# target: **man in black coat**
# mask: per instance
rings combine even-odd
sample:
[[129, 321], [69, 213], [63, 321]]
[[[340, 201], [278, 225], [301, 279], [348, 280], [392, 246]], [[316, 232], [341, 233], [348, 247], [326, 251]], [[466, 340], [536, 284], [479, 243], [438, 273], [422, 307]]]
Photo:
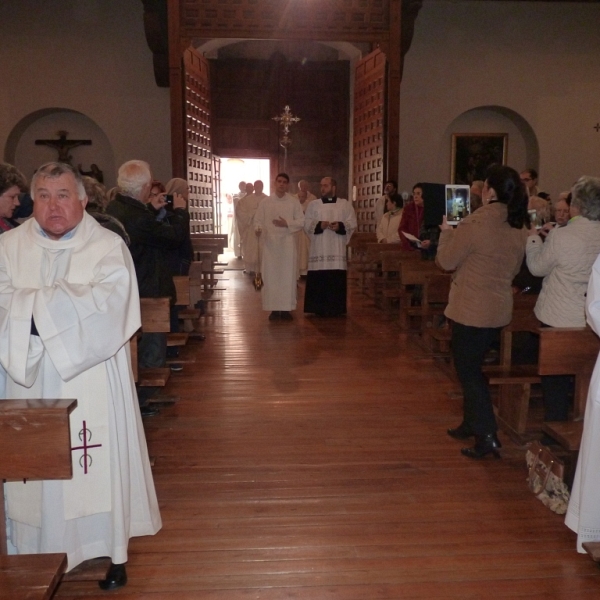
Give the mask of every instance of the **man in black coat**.
[[[125, 163], [119, 168], [117, 182], [119, 192], [114, 199], [107, 207], [106, 212], [120, 221], [124, 226], [130, 238], [129, 248], [135, 265], [140, 297], [145, 298], [170, 297], [172, 304], [175, 300], [175, 288], [168, 264], [168, 255], [169, 251], [180, 246], [189, 228], [189, 214], [186, 209], [186, 203], [182, 196], [175, 194], [173, 202], [173, 212], [168, 222], [157, 221], [154, 214], [148, 209], [145, 203], [151, 190], [152, 178], [150, 167], [145, 161], [132, 160]], [[144, 333], [141, 338], [138, 348], [139, 365], [143, 368], [154, 367], [164, 367], [166, 363], [166, 333]], [[143, 415], [156, 414], [157, 411], [146, 406], [148, 399], [156, 390], [138, 390]]]

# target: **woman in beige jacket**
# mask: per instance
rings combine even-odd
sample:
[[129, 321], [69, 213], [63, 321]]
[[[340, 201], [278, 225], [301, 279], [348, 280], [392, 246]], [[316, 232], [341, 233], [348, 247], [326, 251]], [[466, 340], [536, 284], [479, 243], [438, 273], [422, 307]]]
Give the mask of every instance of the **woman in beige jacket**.
[[481, 369], [485, 353], [501, 328], [511, 322], [513, 301], [511, 283], [521, 266], [525, 249], [529, 219], [527, 211], [527, 194], [516, 170], [505, 166], [490, 167], [483, 191], [483, 206], [475, 213], [462, 220], [455, 230], [443, 221], [436, 260], [444, 270], [455, 271], [445, 315], [453, 321], [452, 338], [452, 351], [455, 368], [463, 389], [464, 401], [464, 420], [458, 427], [448, 430], [449, 435], [458, 439], [466, 439], [475, 435], [475, 446], [461, 450], [466, 457], [479, 458], [491, 453], [499, 458], [498, 450], [501, 446], [496, 434], [497, 428], [488, 386]]

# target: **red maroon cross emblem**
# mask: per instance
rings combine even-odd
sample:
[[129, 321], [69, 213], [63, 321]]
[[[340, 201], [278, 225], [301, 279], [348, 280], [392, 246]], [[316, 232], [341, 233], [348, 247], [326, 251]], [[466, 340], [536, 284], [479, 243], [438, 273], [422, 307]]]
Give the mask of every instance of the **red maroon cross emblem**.
[[86, 421], [83, 421], [83, 426], [79, 433], [79, 438], [84, 445], [71, 448], [71, 451], [83, 450], [83, 454], [79, 460], [79, 464], [84, 468], [84, 474], [88, 474], [88, 466], [92, 466], [92, 457], [88, 453], [88, 449], [100, 447], [103, 445], [101, 444], [90, 444], [92, 437], [92, 432], [86, 427]]

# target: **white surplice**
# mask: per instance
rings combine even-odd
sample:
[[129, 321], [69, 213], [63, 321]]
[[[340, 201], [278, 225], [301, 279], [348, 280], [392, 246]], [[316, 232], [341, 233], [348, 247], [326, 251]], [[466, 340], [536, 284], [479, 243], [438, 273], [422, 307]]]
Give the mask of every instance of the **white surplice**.
[[[75, 398], [79, 404], [70, 416], [73, 478], [67, 481], [32, 481], [5, 484], [10, 540], [19, 553], [67, 553], [69, 570], [86, 559], [109, 555], [115, 564], [126, 562], [129, 537], [154, 534], [161, 528], [161, 522], [132, 372], [128, 340], [140, 326], [139, 296], [131, 255], [119, 236], [103, 228], [89, 215], [85, 214], [70, 239], [50, 240], [42, 234], [36, 220], [30, 219], [19, 228], [0, 236], [0, 362], [6, 382], [2, 398]], [[30, 335], [32, 316], [40, 336]], [[89, 448], [76, 450], [87, 443]]]
[[[347, 266], [346, 247], [357, 226], [355, 211], [349, 201], [338, 197], [335, 203], [323, 203], [322, 199], [315, 200], [308, 206], [305, 217], [305, 230], [311, 241], [308, 265], [308, 270], [346, 270]], [[335, 222], [343, 223], [346, 231], [345, 236], [328, 229], [319, 234], [314, 234], [315, 229], [320, 221]]]
[[[296, 309], [297, 299], [297, 258], [295, 233], [304, 227], [304, 214], [298, 199], [286, 193], [281, 198], [274, 194], [262, 200], [258, 208], [254, 219], [255, 227], [262, 229], [261, 238], [261, 272], [264, 285], [262, 289], [262, 302], [263, 310], [270, 311], [288, 311]], [[271, 222], [281, 217], [287, 221], [287, 227], [278, 227]]]
[[[583, 554], [582, 542], [600, 541], [600, 356], [594, 368], [587, 399], [582, 439], [575, 476], [565, 522], [568, 527], [577, 533], [577, 550]], [[588, 323], [596, 333], [600, 335], [600, 256], [594, 263], [587, 290], [586, 309]]]

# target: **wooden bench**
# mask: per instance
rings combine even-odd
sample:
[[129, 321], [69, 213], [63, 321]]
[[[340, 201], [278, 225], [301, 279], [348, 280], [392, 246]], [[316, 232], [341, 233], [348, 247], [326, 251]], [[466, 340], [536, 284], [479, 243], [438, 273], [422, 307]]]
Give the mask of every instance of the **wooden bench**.
[[452, 275], [448, 273], [431, 273], [426, 276], [423, 288], [421, 306], [421, 335], [424, 345], [437, 357], [447, 358], [450, 353], [451, 328], [449, 320], [445, 322], [436, 327], [435, 318], [444, 319], [444, 311], [448, 303]]
[[400, 291], [399, 304], [400, 329], [409, 330], [411, 326], [411, 320], [415, 318], [419, 318], [419, 332], [421, 329], [421, 323], [423, 310], [421, 304], [413, 305], [413, 291], [416, 286], [424, 286], [427, 276], [441, 272], [435, 262], [431, 261], [421, 260], [420, 253], [416, 252], [416, 258], [411, 258], [400, 261], [399, 266]]
[[[141, 298], [140, 303], [141, 309], [142, 333], [170, 333], [170, 299], [166, 297], [162, 298]], [[138, 368], [138, 386], [143, 387], [164, 387], [169, 379], [171, 372], [169, 368], [163, 367], [155, 368]]]
[[519, 443], [528, 442], [527, 427], [532, 386], [541, 382], [537, 364], [525, 365], [514, 365], [512, 357], [514, 333], [521, 332], [538, 333], [541, 324], [532, 311], [538, 297], [534, 295], [523, 295], [515, 297], [512, 320], [501, 332], [500, 355], [499, 366], [484, 366], [483, 372], [487, 379], [489, 384], [498, 386], [498, 395], [496, 405], [496, 415], [499, 427]]
[[[176, 290], [176, 297], [175, 304], [178, 308], [178, 319], [183, 321], [184, 332], [180, 333], [172, 333], [168, 334], [168, 346], [184, 347], [190, 337], [204, 337], [196, 330], [201, 316], [201, 311], [191, 306], [191, 298], [190, 294], [191, 286], [191, 281], [189, 276], [175, 276], [173, 278]], [[178, 363], [195, 362], [195, 358], [189, 351], [186, 355], [181, 354], [177, 359], [169, 360], [166, 362]]]
[[600, 350], [600, 341], [597, 335], [588, 327], [583, 328], [546, 328], [540, 329], [540, 341], [539, 374], [544, 375], [575, 375], [575, 387], [573, 409], [573, 421], [561, 422], [544, 422], [541, 429], [564, 448], [571, 452], [578, 452], [583, 430], [583, 421], [589, 386], [593, 369]]
[[0, 598], [19, 600], [49, 600], [53, 595], [67, 566], [67, 557], [65, 553], [8, 556], [5, 523], [3, 480], [42, 479], [70, 479], [72, 475], [72, 465], [69, 415], [77, 405], [77, 400], [0, 400]]
[[377, 241], [375, 233], [368, 233], [362, 232], [358, 233], [354, 232], [346, 248], [348, 279], [358, 279], [361, 290], [365, 282], [365, 270], [367, 254], [366, 250], [367, 244], [371, 244]]
[[380, 306], [390, 316], [393, 301], [399, 300], [401, 292], [400, 287], [399, 262], [402, 260], [413, 260], [409, 252], [400, 249], [398, 244], [381, 244], [378, 246], [388, 246], [380, 250], [377, 265], [378, 273], [371, 279], [371, 287], [373, 299], [376, 306]]

